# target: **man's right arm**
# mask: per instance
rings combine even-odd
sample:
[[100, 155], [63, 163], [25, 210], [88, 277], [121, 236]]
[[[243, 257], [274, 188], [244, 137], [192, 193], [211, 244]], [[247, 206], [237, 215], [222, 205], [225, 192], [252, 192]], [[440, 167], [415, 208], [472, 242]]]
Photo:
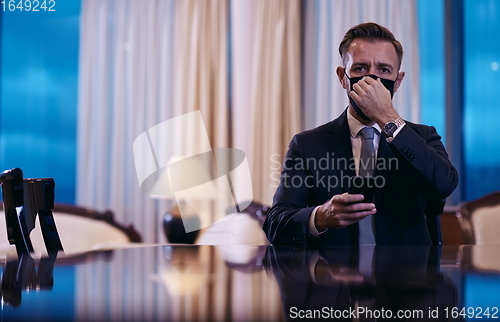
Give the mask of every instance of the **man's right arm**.
[[[311, 176], [304, 167], [304, 160], [300, 137], [296, 135], [291, 142], [283, 164], [280, 183], [274, 196], [273, 206], [267, 214], [263, 228], [271, 244], [306, 244], [312, 239], [318, 238], [311, 231], [310, 225], [311, 215], [318, 205], [308, 205], [308, 198], [314, 187], [307, 181]], [[314, 218], [314, 225], [319, 233], [329, 228], [337, 229], [346, 227], [376, 212], [375, 205], [371, 203], [358, 203], [363, 199], [363, 195], [350, 195], [346, 193], [339, 195], [335, 195], [317, 208]]]
[[310, 216], [316, 205], [308, 205], [308, 197], [310, 190], [307, 180], [307, 170], [300, 164], [303, 155], [303, 151], [299, 135], [295, 135], [292, 140], [283, 162], [283, 166], [279, 185], [273, 198], [273, 206], [267, 213], [263, 228], [271, 244], [306, 244], [308, 238], [314, 238], [310, 235], [308, 223]]

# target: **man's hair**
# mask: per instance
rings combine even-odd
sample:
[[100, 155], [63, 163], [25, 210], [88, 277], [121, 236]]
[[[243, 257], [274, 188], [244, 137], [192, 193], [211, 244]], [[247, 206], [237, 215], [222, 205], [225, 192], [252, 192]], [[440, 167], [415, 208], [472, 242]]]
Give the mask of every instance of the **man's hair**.
[[339, 46], [339, 52], [345, 66], [346, 60], [346, 54], [349, 47], [354, 40], [359, 38], [371, 41], [376, 41], [378, 40], [391, 42], [395, 49], [398, 56], [399, 64], [398, 69], [400, 68], [402, 60], [403, 54], [403, 49], [401, 43], [397, 40], [395, 38], [391, 31], [384, 27], [378, 24], [371, 22], [356, 25], [347, 31], [344, 37]]

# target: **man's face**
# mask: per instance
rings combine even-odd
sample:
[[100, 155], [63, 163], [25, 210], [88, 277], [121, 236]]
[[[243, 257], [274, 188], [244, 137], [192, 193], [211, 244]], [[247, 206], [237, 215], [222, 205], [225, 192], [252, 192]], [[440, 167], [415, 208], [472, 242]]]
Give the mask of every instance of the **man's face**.
[[404, 76], [404, 72], [399, 72], [399, 60], [396, 50], [391, 42], [387, 41], [370, 41], [363, 39], [355, 39], [350, 45], [346, 54], [345, 65], [345, 69], [341, 67], [337, 68], [337, 74], [342, 85], [349, 94], [350, 88], [350, 84], [349, 79], [344, 75], [346, 74], [350, 77], [358, 77], [372, 74], [382, 78], [389, 79], [395, 81], [394, 92], [396, 92]]

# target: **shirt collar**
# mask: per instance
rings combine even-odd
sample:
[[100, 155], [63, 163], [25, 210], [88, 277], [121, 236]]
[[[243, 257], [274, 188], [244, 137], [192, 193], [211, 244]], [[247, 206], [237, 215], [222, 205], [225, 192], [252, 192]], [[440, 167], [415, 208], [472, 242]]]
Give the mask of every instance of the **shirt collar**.
[[[356, 138], [359, 131], [363, 128], [369, 126], [363, 124], [359, 121], [351, 114], [350, 109], [348, 109], [347, 113], [347, 117], [348, 125], [350, 130], [350, 134], [352, 138]], [[381, 133], [381, 129], [379, 125], [376, 123], [374, 123], [370, 126], [377, 130], [376, 133], [377, 135]]]

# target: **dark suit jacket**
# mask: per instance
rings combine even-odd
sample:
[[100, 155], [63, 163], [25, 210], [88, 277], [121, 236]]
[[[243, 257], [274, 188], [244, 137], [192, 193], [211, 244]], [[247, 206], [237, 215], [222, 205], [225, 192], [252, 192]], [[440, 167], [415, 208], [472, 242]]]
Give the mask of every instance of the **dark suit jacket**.
[[[440, 243], [439, 221], [437, 216], [442, 209], [444, 199], [452, 193], [458, 182], [457, 172], [450, 162], [440, 137], [434, 127], [407, 122], [391, 143], [387, 143], [382, 133], [378, 150], [375, 175], [378, 188], [375, 192], [375, 203], [377, 211], [375, 215], [376, 244], [424, 245]], [[357, 223], [342, 229], [329, 229], [318, 238], [311, 237], [308, 221], [313, 209], [327, 201], [334, 195], [348, 192], [348, 178], [355, 175], [355, 170], [346, 111], [338, 118], [314, 129], [297, 134], [292, 139], [283, 164], [280, 183], [274, 196], [273, 206], [268, 212], [263, 228], [271, 244], [287, 244], [356, 245], [359, 239], [359, 232]]]

